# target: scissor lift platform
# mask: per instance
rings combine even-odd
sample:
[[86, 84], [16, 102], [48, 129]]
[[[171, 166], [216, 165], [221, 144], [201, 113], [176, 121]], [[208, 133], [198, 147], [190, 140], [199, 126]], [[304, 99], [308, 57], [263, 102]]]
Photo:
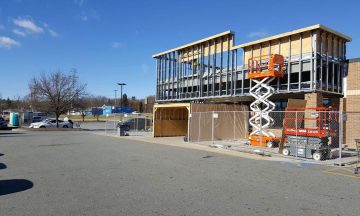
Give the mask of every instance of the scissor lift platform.
[[360, 162], [360, 139], [355, 139], [356, 147], [356, 149], [358, 160], [354, 168], [354, 174], [359, 174], [360, 172], [360, 166], [359, 168]]
[[[336, 114], [327, 108], [320, 107], [318, 108], [287, 108], [284, 119], [284, 128], [283, 132], [285, 136], [285, 143], [282, 152], [285, 155], [289, 155], [317, 160], [332, 159], [331, 149], [329, 143], [329, 137], [333, 137], [336, 136], [337, 128], [331, 128], [330, 122], [337, 121]], [[306, 123], [314, 126], [312, 127], [303, 127]], [[299, 112], [302, 115], [298, 115]]]
[[284, 75], [284, 59], [283, 55], [273, 54], [256, 57], [248, 58], [248, 77], [256, 84], [251, 87], [249, 93], [256, 99], [252, 104], [251, 102], [250, 108], [253, 112], [253, 116], [249, 120], [249, 124], [252, 126], [253, 130], [247, 137], [251, 145], [265, 147], [275, 147], [281, 139], [277, 137], [267, 129], [272, 126], [275, 120], [268, 114], [275, 109], [275, 104], [268, 99], [272, 95], [275, 93], [275, 89], [270, 86], [270, 82], [277, 78], [282, 78]]

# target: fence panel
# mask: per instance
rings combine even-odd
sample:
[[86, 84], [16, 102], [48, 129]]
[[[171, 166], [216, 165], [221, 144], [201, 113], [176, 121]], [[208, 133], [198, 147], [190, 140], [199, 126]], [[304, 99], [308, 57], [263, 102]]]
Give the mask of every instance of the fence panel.
[[355, 149], [356, 147], [355, 139], [360, 139], [360, 113], [354, 112], [346, 112], [344, 116], [344, 134], [343, 138], [347, 148], [351, 149]]
[[212, 122], [213, 124], [212, 117], [212, 113], [210, 112], [200, 112], [196, 113], [192, 113], [190, 120], [189, 129], [189, 133], [190, 131], [189, 137], [190, 141], [195, 142], [200, 142], [211, 141], [213, 140], [212, 129]]
[[[274, 111], [269, 113], [263, 112], [258, 113], [251, 111], [220, 111], [196, 113], [192, 113], [190, 120], [190, 141], [208, 145], [231, 145], [236, 150], [242, 149], [266, 152], [281, 156], [303, 160], [320, 161], [326, 164], [336, 165], [347, 163], [351, 163], [354, 159], [354, 155], [355, 143], [355, 139], [360, 137], [360, 130], [355, 129], [360, 121], [360, 113], [344, 113], [337, 111], [319, 110]], [[249, 145], [250, 141], [248, 139], [248, 135], [254, 135], [260, 137], [259, 140], [264, 140], [265, 137], [276, 137], [270, 142], [258, 145]], [[249, 119], [257, 115], [259, 116], [253, 125], [249, 124]], [[262, 128], [257, 126], [259, 125], [266, 125]]]
[[152, 117], [151, 115], [143, 115], [135, 114], [137, 115], [118, 114], [115, 114], [107, 116], [105, 123], [105, 134], [108, 135], [120, 135], [120, 129], [119, 127], [122, 123], [125, 131], [125, 135], [147, 136], [151, 136], [153, 128]]

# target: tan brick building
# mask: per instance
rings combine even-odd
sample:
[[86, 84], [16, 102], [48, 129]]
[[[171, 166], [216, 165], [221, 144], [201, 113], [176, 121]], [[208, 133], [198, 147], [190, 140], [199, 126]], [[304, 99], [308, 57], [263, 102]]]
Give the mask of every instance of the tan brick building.
[[353, 148], [355, 144], [354, 139], [356, 138], [360, 138], [360, 58], [349, 59], [348, 72], [344, 82], [344, 88], [346, 89], [344, 92], [344, 97], [342, 100], [342, 110], [347, 112], [344, 127], [344, 142], [350, 147], [348, 148]]

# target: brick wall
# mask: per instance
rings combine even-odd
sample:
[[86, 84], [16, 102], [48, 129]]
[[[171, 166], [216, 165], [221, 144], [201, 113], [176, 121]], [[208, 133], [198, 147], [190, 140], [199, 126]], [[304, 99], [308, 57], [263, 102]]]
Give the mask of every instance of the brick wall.
[[347, 113], [347, 118], [344, 125], [344, 139], [346, 144], [351, 148], [355, 148], [355, 144], [354, 139], [356, 138], [360, 138], [360, 58], [356, 59], [353, 59], [349, 61], [347, 81], [347, 87], [346, 98], [343, 99], [344, 109]]
[[323, 96], [319, 93], [306, 93], [304, 97], [304, 98], [307, 102], [306, 104], [306, 108], [310, 108], [323, 107]]
[[[306, 102], [306, 108], [310, 108], [323, 107], [323, 97], [321, 93], [307, 93], [304, 95], [304, 99], [308, 102]], [[313, 118], [311, 115], [312, 112], [310, 111], [305, 111], [305, 113], [303, 114], [305, 118], [309, 119], [307, 120], [305, 120], [304, 123], [305, 128], [317, 128], [317, 121], [313, 120], [309, 120], [312, 119]], [[303, 118], [304, 117], [300, 115], [299, 118]]]
[[[349, 60], [348, 70], [347, 83], [347, 93], [350, 94], [353, 92], [354, 94], [354, 92], [350, 90], [356, 90], [360, 91], [360, 58], [355, 59]], [[358, 93], [359, 94], [360, 96], [360, 93]]]

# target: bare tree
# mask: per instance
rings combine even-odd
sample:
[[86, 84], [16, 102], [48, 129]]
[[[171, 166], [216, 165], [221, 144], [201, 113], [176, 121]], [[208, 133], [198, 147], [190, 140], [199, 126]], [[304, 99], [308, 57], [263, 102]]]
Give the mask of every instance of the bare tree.
[[39, 110], [46, 112], [55, 114], [56, 118], [57, 127], [59, 126], [58, 121], [60, 115], [66, 113], [68, 109], [79, 102], [81, 98], [85, 95], [86, 84], [80, 83], [79, 79], [75, 70], [67, 74], [61, 71], [57, 71], [48, 74], [42, 73], [39, 77], [35, 77], [30, 80], [29, 84], [32, 106]]
[[77, 103], [74, 107], [76, 111], [80, 112], [82, 119], [83, 123], [85, 121], [86, 111], [88, 111], [90, 102], [90, 98], [86, 97], [82, 97], [84, 98], [79, 99]]

